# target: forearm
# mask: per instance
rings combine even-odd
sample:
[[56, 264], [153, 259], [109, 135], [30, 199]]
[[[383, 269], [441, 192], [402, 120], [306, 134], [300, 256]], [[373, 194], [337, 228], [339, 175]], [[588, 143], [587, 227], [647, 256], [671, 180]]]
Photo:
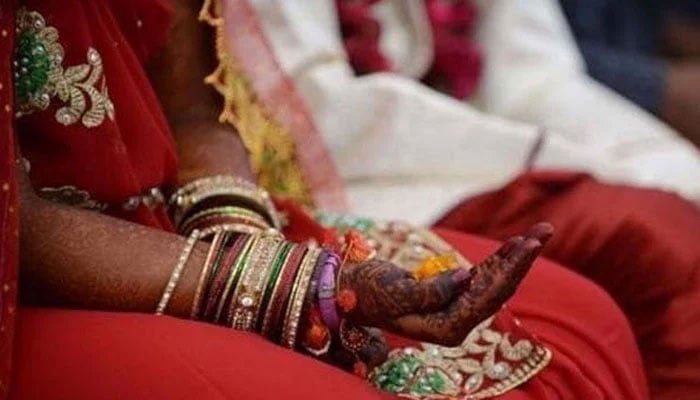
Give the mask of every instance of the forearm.
[[213, 32], [209, 27], [198, 21], [198, 13], [202, 2], [195, 0], [178, 0], [173, 2], [175, 13], [174, 22], [163, 50], [149, 66], [151, 80], [174, 133], [178, 147], [180, 184], [202, 177], [214, 175], [235, 175], [254, 181], [254, 176], [250, 168], [246, 151], [236, 131], [231, 125], [218, 123], [218, 116], [222, 106], [222, 102], [217, 93], [209, 86], [204, 83], [204, 78], [216, 69]]
[[[120, 311], [153, 312], [157, 304], [185, 242], [185, 238], [165, 232], [152, 229], [99, 214], [70, 208], [38, 199], [30, 199], [22, 202], [21, 231], [21, 286], [22, 300], [25, 304]], [[168, 315], [188, 316], [197, 278], [206, 250], [205, 245], [195, 247], [168, 308]]]

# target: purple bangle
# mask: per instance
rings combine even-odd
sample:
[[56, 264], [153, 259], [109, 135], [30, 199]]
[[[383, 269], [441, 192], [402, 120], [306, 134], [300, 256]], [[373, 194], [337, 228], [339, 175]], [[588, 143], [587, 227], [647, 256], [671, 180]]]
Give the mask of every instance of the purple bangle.
[[335, 294], [335, 278], [340, 265], [340, 260], [338, 256], [332, 253], [324, 252], [325, 258], [322, 265], [318, 285], [318, 289], [317, 293], [320, 313], [323, 320], [326, 325], [332, 332], [336, 332], [340, 326], [340, 321], [336, 305]]

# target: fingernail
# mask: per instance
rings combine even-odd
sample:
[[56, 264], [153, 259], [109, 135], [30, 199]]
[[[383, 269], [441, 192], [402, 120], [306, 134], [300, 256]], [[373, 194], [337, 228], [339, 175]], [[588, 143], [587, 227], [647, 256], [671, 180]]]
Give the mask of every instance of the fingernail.
[[470, 280], [471, 276], [471, 274], [468, 269], [461, 268], [451, 276], [454, 283], [462, 283], [462, 282]]
[[540, 247], [542, 246], [541, 242], [537, 239], [531, 238], [526, 241], [524, 245], [524, 249], [532, 251], [530, 250], [532, 250], [538, 247]]
[[553, 234], [554, 230], [553, 226], [549, 223], [545, 222], [540, 222], [530, 228], [526, 235], [527, 237], [536, 238], [542, 240], [546, 240], [550, 238]]

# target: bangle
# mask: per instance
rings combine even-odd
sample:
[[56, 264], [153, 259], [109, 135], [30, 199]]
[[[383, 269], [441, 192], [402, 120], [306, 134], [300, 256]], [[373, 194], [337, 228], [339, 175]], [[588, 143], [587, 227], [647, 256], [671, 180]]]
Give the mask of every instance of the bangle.
[[263, 286], [267, 281], [271, 268], [271, 262], [284, 241], [278, 236], [266, 235], [264, 233], [257, 243], [249, 262], [244, 267], [244, 272], [242, 277], [236, 288], [231, 301], [231, 306], [229, 318], [231, 321], [231, 327], [238, 330], [251, 331], [255, 327], [260, 303]]
[[[218, 302], [216, 313], [214, 319], [213, 323], [222, 323], [221, 319], [223, 315], [223, 312], [226, 307], [227, 303], [230, 303], [229, 295], [233, 289], [235, 289], [243, 271], [243, 269], [252, 250], [255, 246], [259, 236], [255, 235], [255, 236], [246, 235], [246, 241], [240, 253], [231, 269], [223, 292]], [[230, 325], [229, 318], [222, 322], [226, 325]]]
[[216, 197], [230, 197], [251, 203], [259, 208], [267, 214], [266, 216], [271, 224], [276, 230], [281, 228], [277, 212], [268, 193], [264, 190], [249, 182], [240, 178], [226, 175], [218, 175], [210, 177], [199, 179], [189, 183], [179, 189], [171, 196], [169, 200], [176, 226], [179, 226], [184, 216], [196, 205], [204, 200]]
[[196, 228], [201, 229], [201, 225], [206, 222], [210, 226], [217, 223], [211, 220], [219, 217], [225, 221], [235, 221], [245, 223], [265, 229], [271, 228], [269, 224], [264, 217], [250, 210], [239, 207], [225, 206], [227, 207], [217, 207], [206, 209], [184, 218], [178, 227], [178, 231], [182, 233], [186, 233]]
[[[214, 215], [210, 215], [196, 220], [188, 221], [188, 225], [179, 231], [184, 234], [194, 229], [198, 229], [203, 231], [213, 227], [224, 226], [245, 226], [247, 230], [253, 230], [259, 232], [271, 229], [265, 222], [239, 216]], [[229, 231], [233, 231], [230, 228]]]
[[280, 277], [283, 267], [286, 262], [289, 255], [294, 246], [292, 242], [285, 242], [278, 251], [272, 263], [272, 268], [264, 288], [261, 299], [258, 314], [262, 316], [262, 318], [258, 318], [257, 323], [255, 328], [256, 332], [262, 333], [264, 329], [269, 328], [269, 306], [274, 292], [278, 289], [280, 282]]
[[209, 251], [207, 255], [203, 266], [200, 272], [200, 274], [194, 297], [190, 314], [190, 319], [195, 319], [199, 311], [202, 294], [204, 283], [206, 281], [210, 269], [221, 248], [223, 247], [223, 243], [227, 236], [226, 232], [219, 230], [216, 233], [210, 245]]
[[314, 248], [308, 250], [302, 261], [302, 264], [295, 280], [286, 313], [282, 336], [282, 344], [289, 348], [294, 348], [296, 344], [296, 339], [298, 331], [298, 327], [304, 302], [309, 284], [320, 254], [322, 250], [319, 248]]
[[332, 253], [325, 253], [325, 257], [321, 266], [321, 270], [318, 285], [318, 291], [317, 295], [320, 313], [323, 321], [332, 332], [337, 332], [340, 323], [337, 309], [335, 296], [336, 292], [336, 277], [340, 264], [338, 256]]
[[200, 319], [212, 322], [211, 320], [216, 310], [217, 301], [223, 293], [226, 281], [235, 263], [237, 257], [241, 254], [248, 239], [247, 235], [241, 235], [236, 237], [235, 241], [227, 251], [225, 256], [222, 261], [222, 265], [212, 278], [209, 290], [207, 292], [205, 306]]
[[172, 295], [180, 279], [182, 272], [185, 267], [195, 245], [199, 237], [199, 231], [195, 230], [189, 236], [174, 268], [160, 300], [157, 306], [155, 313], [157, 315], [162, 315], [165, 311]]
[[273, 229], [269, 229], [262, 232], [260, 229], [251, 227], [252, 226], [241, 224], [224, 224], [220, 225], [214, 226], [201, 230], [201, 238], [206, 238], [214, 234], [219, 230], [221, 230], [239, 233], [243, 233], [251, 235], [262, 234], [270, 236], [276, 236], [281, 238], [283, 236], [280, 232]]
[[270, 339], [277, 342], [281, 334], [281, 324], [280, 318], [283, 310], [288, 301], [294, 281], [303, 257], [307, 250], [307, 246], [299, 244], [294, 246], [286, 260], [278, 282], [273, 292], [271, 301], [265, 316], [261, 333]]
[[331, 342], [331, 331], [324, 321], [316, 301], [320, 284], [322, 271], [327, 257], [329, 253], [326, 250], [319, 259], [314, 270], [307, 292], [302, 311], [305, 321], [305, 331], [301, 340], [302, 348], [314, 356], [319, 357], [327, 353], [330, 348]]

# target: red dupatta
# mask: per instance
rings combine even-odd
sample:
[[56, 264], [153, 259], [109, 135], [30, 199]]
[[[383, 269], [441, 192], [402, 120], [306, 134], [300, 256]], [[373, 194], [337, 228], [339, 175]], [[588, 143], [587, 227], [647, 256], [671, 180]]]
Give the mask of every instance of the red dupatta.
[[[19, 166], [17, 147], [21, 141], [22, 153], [32, 164], [30, 177], [38, 194], [42, 189], [73, 185], [81, 190], [73, 192], [92, 196], [88, 203], [110, 205], [109, 214], [162, 229], [169, 229], [170, 223], [162, 207], [147, 207], [143, 204], [129, 211], [121, 207], [124, 201], [149, 189], [167, 184], [175, 175], [175, 151], [173, 139], [154, 93], [145, 89], [149, 84], [141, 65], [164, 37], [168, 21], [167, 3], [163, 1], [122, 0], [93, 2], [66, 0], [56, 2], [26, 0], [21, 3], [24, 9], [14, 0], [0, 4], [0, 55], [4, 58], [0, 68], [0, 246], [0, 399], [7, 397], [10, 381], [18, 281], [19, 247], [19, 207], [17, 174]], [[47, 53], [60, 49], [63, 72], [76, 71], [80, 68], [99, 78], [93, 88], [108, 95], [116, 106], [113, 114], [94, 112], [105, 118], [94, 126], [78, 121], [72, 124], [62, 124], [57, 116], [60, 109], [72, 105], [53, 96], [44, 110], [33, 110], [20, 117], [21, 101], [15, 101], [18, 90], [15, 86], [13, 62], [22, 25], [17, 19], [19, 14], [35, 11], [44, 18], [46, 28], [55, 29], [56, 35], [48, 40], [61, 46], [51, 47]], [[82, 90], [82, 100], [87, 99], [84, 116], [94, 109], [94, 94]], [[78, 72], [80, 83], [91, 78]]]
[[6, 398], [9, 388], [17, 292], [19, 228], [18, 205], [17, 162], [13, 110], [12, 58], [5, 56], [13, 53], [15, 37], [14, 20], [14, 0], [9, 0], [0, 7], [0, 51], [5, 57], [0, 67], [0, 287], [0, 398]]

